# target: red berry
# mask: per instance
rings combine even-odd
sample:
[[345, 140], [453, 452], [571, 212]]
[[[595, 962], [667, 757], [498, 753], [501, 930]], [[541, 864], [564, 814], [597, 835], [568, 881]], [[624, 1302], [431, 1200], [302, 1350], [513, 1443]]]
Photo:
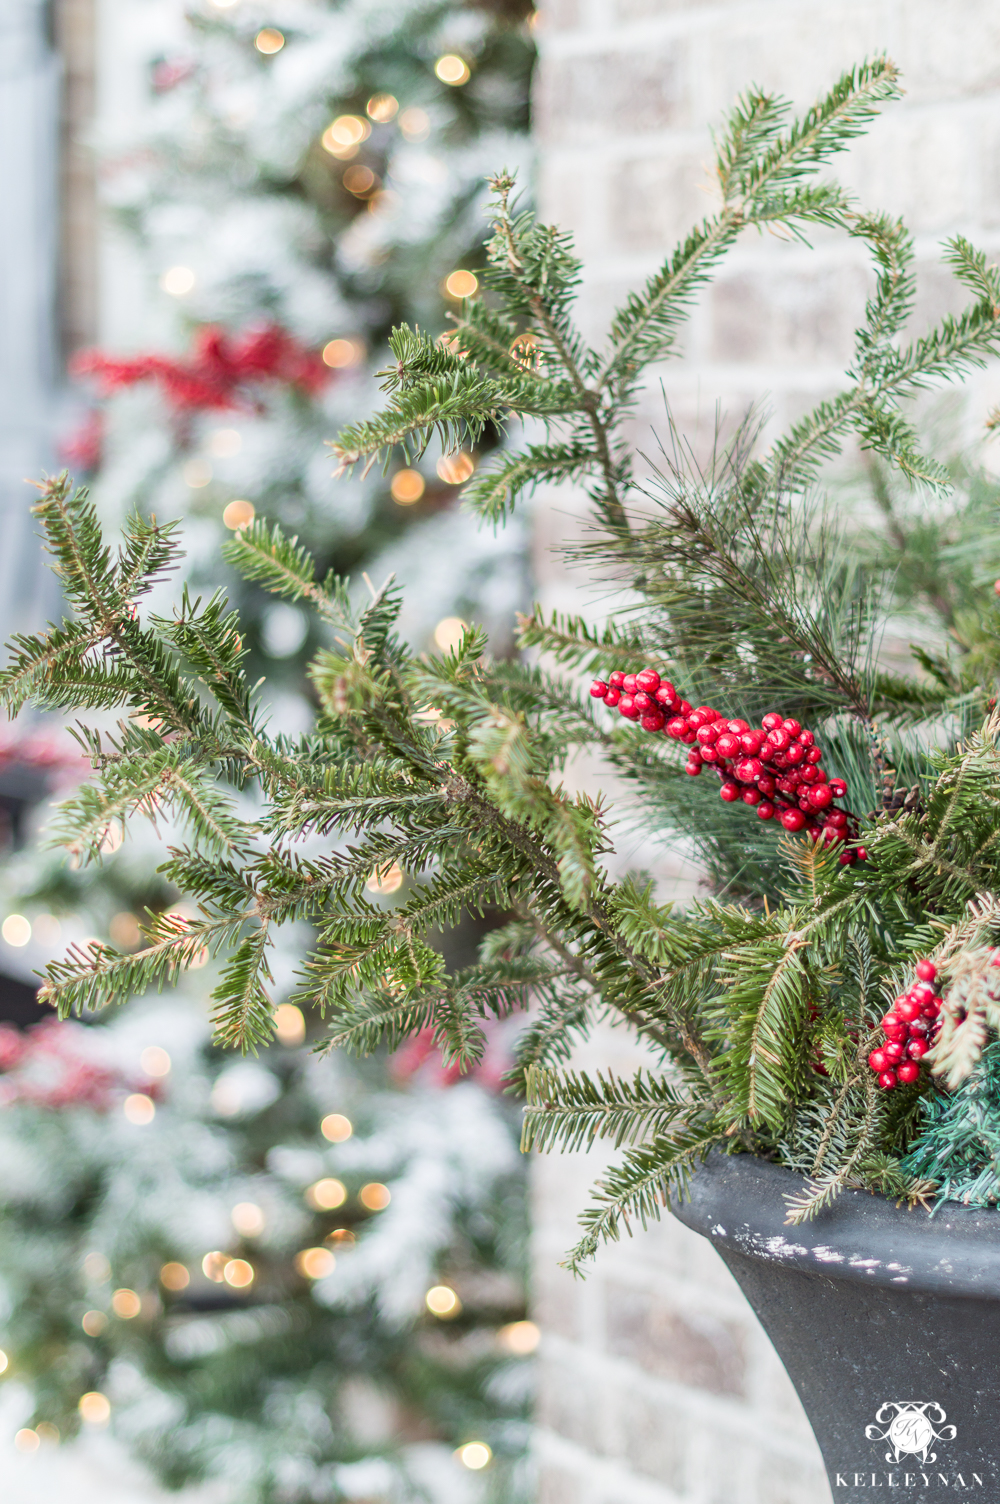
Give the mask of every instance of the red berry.
[[916, 975], [922, 982], [929, 983], [935, 981], [937, 974], [937, 967], [932, 961], [925, 959], [921, 959], [917, 964], [915, 969]]
[[733, 732], [726, 731], [719, 736], [715, 744], [720, 755], [727, 758], [731, 757], [740, 750], [739, 739]]
[[655, 671], [647, 668], [636, 675], [636, 682], [639, 689], [649, 694], [653, 694], [658, 688], [661, 682], [659, 674]]
[[814, 767], [808, 764], [797, 769], [800, 782], [806, 785], [810, 785], [815, 784], [821, 781], [819, 775], [818, 770]]
[[897, 1019], [893, 1019], [891, 1023], [885, 1018], [882, 1024], [883, 1030], [887, 1040], [899, 1042], [903, 1041], [907, 1031], [907, 1026]]
[[768, 820], [774, 818], [776, 811], [775, 806], [770, 802], [764, 799], [757, 807], [757, 814], [759, 819]]
[[908, 995], [906, 995], [896, 1001], [895, 1008], [896, 1013], [903, 1021], [908, 1023], [920, 1016], [922, 1004]]
[[720, 760], [718, 752], [716, 747], [712, 745], [703, 745], [700, 748], [703, 759], [708, 762], [715, 762]]
[[760, 730], [750, 730], [740, 735], [740, 742], [742, 750], [751, 756], [755, 756], [761, 749], [766, 739], [765, 733]]
[[622, 696], [617, 707], [621, 715], [627, 718], [635, 720], [641, 716], [641, 710], [635, 705], [633, 697], [627, 694]]
[[787, 731], [792, 738], [797, 738], [802, 728], [800, 723], [796, 720], [791, 718], [786, 718], [782, 723], [783, 728]]
[[680, 739], [686, 732], [688, 728], [686, 719], [680, 716], [676, 716], [667, 723], [666, 730], [668, 735], [675, 739]]
[[643, 715], [640, 723], [643, 730], [652, 733], [660, 732], [664, 726], [664, 719], [661, 713], [655, 712], [651, 712]]
[[905, 1051], [903, 1043], [898, 1041], [890, 1041], [882, 1047], [887, 1059], [891, 1064], [895, 1064], [904, 1058]]
[[697, 709], [690, 712], [687, 718], [690, 726], [696, 731], [709, 723], [703, 712]]
[[595, 698], [603, 699], [608, 690], [609, 685], [601, 680], [595, 680], [590, 687], [590, 695]]
[[821, 784], [808, 788], [807, 798], [810, 805], [817, 810], [826, 809], [833, 801], [833, 796], [828, 785]]
[[643, 713], [659, 709], [652, 697], [643, 691], [639, 690], [633, 697], [633, 704]]
[[763, 795], [768, 798], [775, 793], [775, 780], [767, 774], [763, 773], [757, 778], [757, 785]]
[[737, 760], [734, 766], [737, 778], [744, 783], [751, 783], [762, 773], [762, 766], [759, 760], [753, 757], [745, 757]]
[[793, 742], [789, 747], [785, 755], [787, 760], [790, 765], [795, 766], [804, 761], [807, 755], [806, 750], [797, 742]]
[[869, 1054], [868, 1061], [872, 1069], [877, 1072], [881, 1072], [887, 1068], [888, 1062], [884, 1050], [880, 1048], [876, 1048]]
[[708, 706], [701, 705], [696, 707], [694, 713], [698, 714], [702, 719], [702, 724], [707, 725], [713, 723], [719, 719], [718, 713]]
[[690, 716], [692, 708], [688, 702], [682, 699], [678, 706], [678, 714], [685, 717]]
[[996, 594], [1000, 595], [1000, 580], [996, 580], [994, 584], [994, 589]]
[[624, 672], [620, 670], [615, 670], [609, 676], [609, 683], [612, 687], [620, 689], [624, 686], [625, 676]]
[[791, 746], [791, 737], [783, 727], [772, 730], [768, 733], [767, 742], [778, 751], [785, 752]]
[[750, 787], [743, 790], [742, 797], [743, 802], [752, 806], [757, 805], [760, 801], [762, 796], [757, 788]]
[[803, 729], [798, 734], [798, 740], [800, 744], [808, 748], [814, 747], [815, 739], [814, 734], [811, 730]]
[[809, 746], [806, 750], [805, 756], [808, 763], [812, 765], [818, 764], [822, 758], [822, 754], [821, 749], [815, 746]]
[[926, 982], [918, 982], [910, 991], [909, 995], [913, 1000], [918, 1002], [922, 1007], [926, 1004], [935, 1000], [936, 996], [935, 990]]
[[841, 798], [845, 796], [847, 791], [846, 783], [841, 779], [835, 778], [829, 780], [829, 786], [834, 794], [835, 798]]
[[914, 1061], [909, 1061], [901, 1063], [896, 1072], [898, 1081], [904, 1084], [909, 1084], [917, 1080], [920, 1074], [920, 1066]]
[[887, 1090], [893, 1089], [897, 1083], [897, 1076], [895, 1071], [888, 1069], [879, 1074], [879, 1084], [882, 1089]]
[[696, 739], [696, 735], [694, 730], [690, 729], [684, 733], [680, 739], [687, 745], [694, 743]]
[[735, 719], [727, 722], [727, 729], [731, 732], [737, 735], [741, 735], [751, 729], [745, 720]]
[[716, 726], [712, 724], [703, 724], [697, 730], [697, 738], [700, 744], [710, 746], [715, 744], [719, 736], [719, 732]]
[[784, 828], [791, 832], [799, 831], [807, 824], [806, 817], [800, 810], [793, 808], [788, 808], [781, 813], [780, 820]]
[[824, 844], [831, 846], [842, 840], [842, 833], [834, 827], [824, 824], [823, 833]]
[[762, 718], [762, 726], [768, 731], [774, 730], [781, 727], [783, 718], [778, 712], [769, 712]]
[[825, 818], [828, 826], [843, 829], [847, 827], [848, 819], [846, 813], [838, 809], [831, 809]]
[[686, 765], [686, 773], [691, 776], [696, 776], [700, 775], [702, 768], [702, 763], [689, 761]]
[[618, 688], [613, 687], [609, 689], [604, 697], [604, 703], [608, 706], [613, 708], [619, 704], [621, 693]]
[[911, 1038], [909, 1042], [906, 1046], [906, 1054], [913, 1060], [920, 1060], [928, 1051], [930, 1047], [926, 1040], [918, 1037], [919, 1038]]
[[841, 865], [852, 865], [856, 859], [855, 851], [849, 850], [845, 850], [840, 853], [838, 860]]
[[940, 1005], [937, 1001], [924, 1005], [921, 1011], [924, 1019], [932, 1021], [939, 1017], [941, 1010]]
[[627, 694], [632, 695], [636, 692], [637, 686], [636, 676], [633, 674], [628, 674], [624, 677], [622, 686]]
[[733, 802], [740, 799], [741, 793], [738, 785], [733, 782], [724, 782], [720, 789], [720, 797], [727, 802]]
[[676, 698], [676, 693], [672, 685], [668, 684], [661, 684], [659, 688], [655, 691], [654, 698], [657, 702], [665, 708], [672, 708]]

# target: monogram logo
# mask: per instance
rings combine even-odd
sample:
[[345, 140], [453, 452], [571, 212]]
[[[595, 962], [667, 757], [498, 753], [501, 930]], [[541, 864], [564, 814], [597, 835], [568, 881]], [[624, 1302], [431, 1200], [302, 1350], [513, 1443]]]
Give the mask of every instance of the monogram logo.
[[885, 1454], [887, 1462], [898, 1464], [903, 1455], [919, 1457], [922, 1464], [937, 1461], [937, 1453], [930, 1450], [934, 1442], [953, 1441], [958, 1433], [954, 1424], [945, 1426], [946, 1412], [940, 1405], [933, 1402], [886, 1402], [878, 1410], [874, 1424], [868, 1426], [865, 1433], [868, 1440], [887, 1442], [892, 1449]]

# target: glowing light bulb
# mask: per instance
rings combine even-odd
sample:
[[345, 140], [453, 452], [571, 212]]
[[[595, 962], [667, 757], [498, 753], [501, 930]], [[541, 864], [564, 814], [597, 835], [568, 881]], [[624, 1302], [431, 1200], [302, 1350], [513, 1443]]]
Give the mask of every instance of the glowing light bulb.
[[171, 296], [180, 297], [190, 292], [195, 286], [196, 278], [193, 270], [185, 266], [175, 266], [168, 269], [162, 276], [160, 280], [160, 287]]
[[362, 341], [356, 339], [336, 338], [329, 341], [323, 348], [322, 357], [325, 364], [334, 369], [345, 369], [358, 364], [364, 357], [365, 347]]
[[141, 1299], [135, 1291], [125, 1288], [115, 1290], [112, 1296], [112, 1309], [115, 1315], [122, 1319], [133, 1319], [138, 1316], [141, 1310]]
[[285, 45], [285, 37], [278, 29], [270, 27], [265, 27], [258, 32], [254, 40], [255, 47], [262, 55], [273, 55], [280, 51]]
[[236, 1203], [231, 1212], [231, 1220], [235, 1230], [243, 1237], [258, 1237], [263, 1233], [265, 1226], [265, 1218], [263, 1210], [259, 1205], [249, 1202]]
[[103, 1426], [107, 1424], [111, 1413], [111, 1405], [106, 1396], [100, 1392], [92, 1391], [82, 1395], [78, 1403], [78, 1409], [82, 1419], [88, 1424], [98, 1426]]
[[223, 1275], [226, 1282], [235, 1288], [246, 1288], [253, 1282], [255, 1275], [254, 1269], [250, 1263], [241, 1259], [234, 1259], [228, 1261], [224, 1267]]
[[446, 484], [455, 485], [462, 484], [471, 477], [475, 469], [475, 463], [471, 455], [464, 451], [460, 451], [455, 454], [443, 456], [436, 462], [436, 470], [438, 475]]
[[433, 634], [435, 643], [442, 651], [449, 652], [457, 648], [460, 644], [468, 625], [461, 619], [456, 617], [446, 617], [439, 622], [435, 628]]
[[28, 1428], [21, 1428], [15, 1433], [14, 1442], [15, 1447], [19, 1452], [26, 1453], [34, 1452], [40, 1446], [40, 1438], [35, 1430]]
[[96, 1338], [101, 1335], [107, 1326], [108, 1319], [105, 1313], [99, 1310], [88, 1310], [82, 1318], [81, 1323], [82, 1328], [86, 1335]]
[[252, 503], [244, 499], [238, 499], [229, 503], [223, 511], [222, 518], [224, 525], [231, 530], [237, 531], [249, 525], [254, 521], [255, 511]]
[[455, 54], [446, 54], [439, 58], [435, 64], [434, 71], [439, 80], [451, 86], [460, 86], [467, 82], [471, 75], [471, 71], [464, 59]]
[[127, 1097], [123, 1105], [123, 1111], [127, 1121], [131, 1124], [137, 1126], [146, 1126], [154, 1120], [156, 1108], [153, 1100], [147, 1095], [140, 1093], [134, 1093]]
[[32, 934], [32, 927], [27, 918], [18, 914], [11, 914], [4, 921], [0, 929], [0, 933], [6, 943], [14, 947], [22, 947], [30, 942]]
[[457, 1450], [454, 1455], [468, 1469], [478, 1471], [486, 1467], [492, 1459], [492, 1451], [486, 1443], [472, 1442], [464, 1445]]
[[430, 119], [426, 112], [418, 107], [412, 107], [403, 111], [399, 118], [400, 129], [405, 139], [411, 142], [418, 142], [426, 139], [430, 131]]
[[140, 1065], [146, 1074], [155, 1078], [165, 1078], [170, 1072], [172, 1063], [169, 1053], [161, 1047], [153, 1045], [145, 1048], [140, 1055]]
[[530, 1320], [522, 1320], [502, 1326], [497, 1333], [497, 1339], [500, 1345], [516, 1355], [523, 1356], [535, 1351], [540, 1341], [540, 1332], [538, 1326]]
[[391, 1193], [385, 1185], [380, 1183], [370, 1183], [361, 1188], [359, 1199], [365, 1208], [372, 1211], [380, 1211], [386, 1208], [391, 1200]]
[[185, 1289], [190, 1284], [190, 1274], [185, 1264], [173, 1261], [166, 1263], [161, 1267], [159, 1275], [160, 1281], [164, 1288], [174, 1292]]
[[402, 886], [404, 879], [404, 874], [398, 863], [393, 863], [383, 868], [377, 869], [368, 877], [366, 884], [367, 890], [373, 893], [388, 894], [395, 892]]
[[186, 484], [192, 489], [202, 489], [211, 483], [214, 473], [211, 464], [204, 458], [196, 457], [186, 461], [182, 467], [182, 474]]
[[278, 1006], [274, 1014], [276, 1036], [283, 1045], [294, 1046], [301, 1044], [305, 1040], [306, 1028], [304, 1015], [296, 1005], [287, 1003]]
[[398, 504], [404, 506], [412, 505], [419, 501], [426, 491], [426, 483], [420, 472], [412, 469], [402, 469], [393, 475], [390, 485], [390, 490], [393, 500]]
[[346, 1186], [339, 1180], [332, 1177], [325, 1177], [308, 1188], [305, 1194], [305, 1198], [310, 1206], [318, 1210], [327, 1210], [334, 1209], [342, 1205], [347, 1198]]
[[328, 1249], [321, 1247], [315, 1247], [300, 1251], [296, 1256], [295, 1266], [299, 1273], [305, 1277], [312, 1279], [324, 1278], [333, 1273], [336, 1266], [335, 1256]]
[[436, 1316], [443, 1319], [452, 1318], [460, 1314], [462, 1308], [460, 1299], [454, 1290], [444, 1285], [437, 1285], [427, 1291], [425, 1297], [425, 1303], [429, 1311]]
[[399, 104], [395, 97], [390, 94], [378, 94], [369, 99], [366, 107], [367, 113], [372, 119], [379, 123], [384, 124], [391, 122], [396, 116], [399, 110]]
[[465, 299], [473, 296], [479, 288], [478, 278], [470, 271], [460, 269], [450, 273], [445, 282], [445, 289], [449, 296], [456, 299]]
[[352, 1136], [353, 1127], [349, 1119], [341, 1114], [334, 1113], [325, 1116], [322, 1120], [320, 1126], [321, 1133], [330, 1141], [337, 1143], [344, 1142]]

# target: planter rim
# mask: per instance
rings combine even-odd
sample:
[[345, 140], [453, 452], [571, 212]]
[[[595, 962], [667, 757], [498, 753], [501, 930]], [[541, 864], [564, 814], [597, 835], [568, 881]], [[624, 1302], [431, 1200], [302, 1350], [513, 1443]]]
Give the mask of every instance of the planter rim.
[[750, 1155], [725, 1155], [713, 1150], [690, 1180], [686, 1195], [671, 1194], [670, 1210], [683, 1223], [711, 1241], [720, 1249], [835, 1279], [956, 1296], [980, 1296], [1000, 1292], [1000, 1213], [946, 1202], [935, 1212], [903, 1206], [863, 1190], [848, 1190], [810, 1222], [795, 1227], [786, 1223], [787, 1198], [803, 1188], [804, 1178], [789, 1169]]

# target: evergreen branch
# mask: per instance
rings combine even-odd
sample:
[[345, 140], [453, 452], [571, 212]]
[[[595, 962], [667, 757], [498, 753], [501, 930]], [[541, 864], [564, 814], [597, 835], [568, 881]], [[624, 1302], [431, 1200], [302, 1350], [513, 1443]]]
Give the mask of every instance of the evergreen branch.
[[660, 1219], [661, 1208], [672, 1194], [683, 1194], [689, 1176], [723, 1138], [723, 1131], [714, 1120], [696, 1117], [690, 1125], [668, 1136], [658, 1138], [650, 1145], [626, 1151], [623, 1164], [610, 1170], [596, 1185], [596, 1205], [586, 1210], [580, 1219], [586, 1234], [568, 1254], [562, 1265], [574, 1273], [581, 1273], [581, 1264], [594, 1257], [602, 1242], [619, 1240], [622, 1226], [631, 1235], [630, 1219], [636, 1218], [645, 1230], [649, 1222]]
[[585, 1073], [567, 1072], [561, 1074], [531, 1066], [526, 1072], [527, 1106], [524, 1112], [521, 1145], [522, 1152], [545, 1151], [560, 1147], [571, 1152], [590, 1147], [597, 1139], [612, 1138], [616, 1148], [648, 1136], [661, 1137], [692, 1109], [691, 1101], [667, 1080], [637, 1072], [632, 1082], [598, 1072], [596, 1081]]

